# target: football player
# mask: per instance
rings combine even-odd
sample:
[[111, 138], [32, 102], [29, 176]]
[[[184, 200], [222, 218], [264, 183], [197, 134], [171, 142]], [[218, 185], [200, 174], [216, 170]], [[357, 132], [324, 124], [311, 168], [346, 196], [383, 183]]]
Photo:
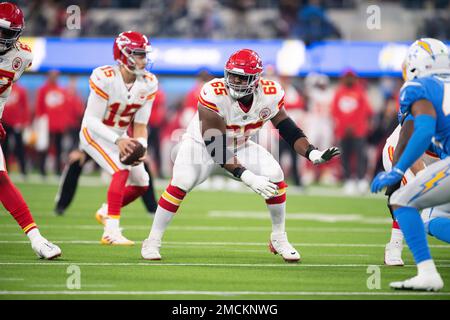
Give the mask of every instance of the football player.
[[[105, 228], [101, 240], [101, 244], [116, 245], [133, 245], [134, 243], [123, 236], [119, 225], [119, 221], [121, 208], [142, 195], [147, 191], [149, 183], [149, 177], [145, 170], [143, 162], [145, 155], [131, 165], [122, 164], [121, 159], [133, 153], [135, 141], [139, 143], [147, 150], [147, 126], [151, 112], [152, 104], [157, 90], [158, 82], [155, 76], [146, 70], [149, 61], [150, 45], [146, 36], [134, 31], [127, 31], [118, 35], [114, 42], [113, 49], [114, 59], [119, 63], [113, 67], [108, 65], [96, 68], [92, 73], [89, 81], [91, 89], [82, 123], [80, 134], [80, 147], [105, 170], [113, 176], [107, 194], [107, 204], [98, 210], [106, 213], [104, 221]], [[133, 138], [128, 137], [126, 131], [133, 122]]]
[[[427, 167], [406, 185], [394, 192], [390, 198], [389, 203], [392, 207], [395, 219], [399, 224], [405, 239], [414, 257], [418, 270], [418, 275], [408, 280], [390, 283], [391, 287], [397, 289], [424, 290], [441, 290], [444, 284], [431, 256], [427, 241], [424, 225], [421, 219], [419, 210], [439, 206], [442, 211], [450, 211], [450, 157], [444, 155], [450, 154], [450, 103], [448, 99], [450, 95], [450, 59], [447, 46], [439, 40], [428, 38], [415, 41], [409, 49], [403, 66], [403, 70], [406, 81], [400, 92], [400, 110], [404, 119], [409, 116], [413, 118], [414, 130], [398, 161], [390, 171], [379, 173], [372, 182], [372, 192], [379, 192], [383, 187], [393, 185], [401, 181], [407, 169], [411, 168], [430, 146], [441, 149], [444, 158]], [[450, 219], [438, 217], [432, 220], [428, 226], [432, 234], [435, 230], [444, 235], [450, 236]]]
[[266, 122], [271, 121], [283, 137], [295, 151], [316, 164], [328, 161], [339, 153], [338, 149], [333, 147], [321, 152], [310, 144], [302, 130], [289, 118], [284, 109], [284, 91], [278, 83], [260, 78], [263, 71], [262, 61], [256, 52], [248, 49], [242, 49], [232, 54], [225, 65], [224, 78], [213, 79], [204, 85], [198, 98], [198, 109], [183, 138], [173, 167], [173, 177], [170, 184], [161, 196], [149, 236], [143, 243], [141, 254], [145, 260], [161, 260], [160, 250], [163, 234], [188, 192], [207, 179], [214, 168], [221, 166], [228, 173], [241, 181], [265, 199], [272, 221], [272, 231], [269, 243], [270, 250], [281, 255], [284, 260], [294, 262], [300, 260], [300, 253], [289, 243], [285, 228], [286, 188], [283, 172], [278, 163], [268, 151], [250, 139]]
[[[14, 4], [7, 2], [1, 2], [0, 7], [0, 74], [1, 78], [0, 89], [0, 121], [5, 104], [9, 96], [13, 82], [18, 80], [26, 68], [30, 67], [33, 59], [31, 49], [26, 45], [19, 42], [18, 40], [24, 28], [24, 17], [20, 8]], [[27, 235], [30, 240], [32, 248], [40, 258], [49, 259], [53, 259], [61, 255], [61, 249], [47, 240], [41, 235], [28, 207], [19, 191], [12, 183], [7, 173], [5, 160], [0, 146], [0, 200], [4, 207], [14, 218]], [[5, 138], [6, 133], [0, 122], [0, 141]]]
[[[388, 138], [383, 149], [383, 166], [386, 171], [390, 171], [397, 162], [399, 156], [402, 152], [414, 129], [413, 117], [409, 116], [403, 122], [403, 124], [398, 126]], [[392, 266], [403, 266], [402, 254], [403, 244], [403, 234], [397, 221], [395, 220], [392, 209], [388, 202], [388, 208], [391, 214], [393, 221], [392, 225], [390, 242], [386, 245], [385, 249], [384, 264]], [[439, 149], [433, 148], [433, 150], [427, 150], [425, 154], [408, 169], [400, 182], [387, 188], [386, 195], [389, 197], [399, 188], [404, 186], [418, 174], [428, 165], [445, 156]], [[429, 227], [431, 220], [439, 217], [450, 218], [450, 213], [444, 211], [437, 207], [422, 209], [421, 216], [427, 233], [445, 242], [449, 242], [448, 238], [445, 234], [441, 234], [440, 229], [431, 231]], [[401, 112], [399, 118], [401, 121]]]

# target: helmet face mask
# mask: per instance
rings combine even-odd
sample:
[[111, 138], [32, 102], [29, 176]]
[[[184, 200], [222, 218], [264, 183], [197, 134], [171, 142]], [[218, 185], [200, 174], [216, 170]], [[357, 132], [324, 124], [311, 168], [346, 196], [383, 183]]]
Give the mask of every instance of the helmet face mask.
[[12, 48], [21, 35], [24, 28], [24, 17], [22, 12], [20, 8], [16, 5], [12, 3], [6, 2], [2, 2], [0, 5], [0, 52], [4, 52]]
[[231, 95], [234, 99], [238, 99], [253, 93], [256, 89], [258, 82], [259, 78], [259, 74], [251, 75], [236, 73], [232, 71], [225, 70], [225, 83], [229, 90]]
[[232, 99], [239, 99], [250, 94], [254, 93], [258, 85], [262, 71], [263, 71], [261, 59], [255, 51], [248, 49], [242, 49], [232, 54], [226, 64], [224, 71], [224, 81]]

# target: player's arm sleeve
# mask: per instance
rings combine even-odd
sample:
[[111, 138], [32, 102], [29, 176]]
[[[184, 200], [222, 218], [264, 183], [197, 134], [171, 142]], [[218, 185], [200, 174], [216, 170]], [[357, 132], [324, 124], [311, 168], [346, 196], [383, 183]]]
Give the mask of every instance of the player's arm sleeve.
[[119, 138], [119, 135], [105, 125], [102, 120], [107, 110], [107, 101], [95, 93], [96, 92], [91, 91], [88, 99], [87, 106], [85, 111], [84, 120], [84, 124], [89, 131], [93, 132], [99, 136], [113, 143]]
[[414, 131], [404, 151], [395, 167], [399, 169], [404, 172], [414, 164], [425, 152], [428, 148], [435, 133], [436, 119], [432, 116], [425, 114], [421, 114], [416, 116], [414, 122]]

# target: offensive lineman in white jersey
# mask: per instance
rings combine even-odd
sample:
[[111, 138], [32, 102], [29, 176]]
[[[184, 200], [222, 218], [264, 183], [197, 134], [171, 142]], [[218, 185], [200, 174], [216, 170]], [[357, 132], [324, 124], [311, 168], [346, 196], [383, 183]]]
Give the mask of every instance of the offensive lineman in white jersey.
[[289, 243], [285, 230], [286, 186], [282, 170], [279, 164], [267, 150], [249, 139], [253, 135], [270, 119], [282, 136], [297, 152], [316, 164], [324, 162], [339, 154], [338, 149], [333, 147], [323, 151], [319, 151], [311, 145], [304, 134], [287, 115], [284, 109], [284, 91], [277, 82], [261, 79], [262, 62], [257, 53], [247, 48], [236, 52], [230, 57], [225, 67], [225, 78], [214, 79], [204, 85], [199, 96], [198, 110], [184, 136], [174, 164], [172, 181], [160, 198], [149, 237], [144, 241], [141, 252], [143, 258], [149, 260], [161, 260], [160, 250], [162, 236], [186, 194], [199, 184], [206, 180], [212, 171], [219, 165], [265, 199], [272, 219], [272, 231], [269, 243], [271, 252], [280, 254], [284, 260], [293, 262], [300, 261], [300, 256], [296, 249]]
[[[158, 84], [156, 77], [144, 69], [148, 63], [148, 55], [150, 51], [150, 44], [145, 36], [137, 32], [128, 31], [120, 34], [115, 40], [113, 50], [114, 58], [119, 64], [115, 66], [105, 66], [94, 69], [89, 81], [91, 89], [80, 133], [80, 147], [87, 153], [105, 170], [113, 176], [107, 194], [107, 204], [103, 204], [96, 214], [97, 219], [105, 225], [101, 243], [111, 245], [133, 245], [134, 243], [123, 236], [119, 225], [120, 209], [145, 193], [149, 184], [149, 178], [143, 165], [144, 156], [132, 165], [126, 165], [121, 162], [121, 157], [132, 152], [132, 145], [137, 141], [147, 150], [147, 126]], [[133, 138], [127, 137], [127, 131], [132, 124]]]
[[[31, 66], [33, 57], [31, 50], [28, 46], [19, 42], [18, 40], [24, 28], [24, 19], [23, 14], [20, 8], [14, 4], [6, 2], [0, 3], [0, 121], [7, 100], [10, 94], [13, 82], [17, 81], [26, 69]], [[29, 238], [33, 249], [38, 257], [45, 259], [53, 259], [61, 255], [60, 248], [42, 237], [35, 223], [28, 207], [19, 191], [10, 180], [7, 173], [5, 159], [0, 146], [0, 201], [5, 208], [14, 218]], [[6, 133], [0, 122], [0, 143], [5, 137]]]

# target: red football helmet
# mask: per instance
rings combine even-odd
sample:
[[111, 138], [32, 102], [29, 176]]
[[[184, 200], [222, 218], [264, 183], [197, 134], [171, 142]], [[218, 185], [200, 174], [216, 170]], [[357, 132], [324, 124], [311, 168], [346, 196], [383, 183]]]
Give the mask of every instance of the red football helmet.
[[24, 28], [25, 23], [24, 20], [24, 16], [20, 8], [16, 5], [12, 3], [6, 2], [2, 2], [0, 5], [0, 53], [9, 49], [13, 46], [20, 36]]
[[261, 74], [263, 70], [262, 61], [259, 56], [255, 51], [248, 49], [241, 49], [231, 55], [226, 64], [224, 73], [225, 79], [225, 83], [229, 90], [231, 96], [236, 99], [240, 98], [253, 93], [256, 89]]
[[145, 71], [145, 69], [137, 69], [135, 57], [139, 56], [143, 56], [146, 60], [146, 67], [150, 61], [149, 54], [151, 51], [151, 47], [148, 40], [146, 36], [138, 32], [132, 31], [127, 31], [119, 34], [114, 43], [113, 49], [113, 53], [114, 59], [129, 70], [137, 75], [142, 75]]

